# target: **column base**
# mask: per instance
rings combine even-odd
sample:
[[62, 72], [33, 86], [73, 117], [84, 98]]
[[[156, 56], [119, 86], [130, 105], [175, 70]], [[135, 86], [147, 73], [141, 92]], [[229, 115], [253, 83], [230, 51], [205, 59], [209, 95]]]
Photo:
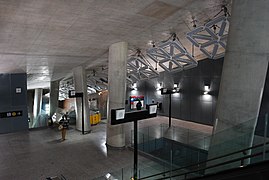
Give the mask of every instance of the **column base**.
[[117, 150], [121, 150], [126, 149], [126, 146], [120, 147], [115, 147], [110, 145], [106, 143], [105, 144], [108, 149]]

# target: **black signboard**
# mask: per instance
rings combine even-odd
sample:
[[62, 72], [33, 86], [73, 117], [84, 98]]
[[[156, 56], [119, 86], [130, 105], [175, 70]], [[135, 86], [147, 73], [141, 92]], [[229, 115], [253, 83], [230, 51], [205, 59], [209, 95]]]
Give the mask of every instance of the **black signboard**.
[[70, 91], [69, 92], [69, 98], [82, 97], [83, 97], [83, 93], [79, 93], [74, 91], [74, 90]]
[[22, 111], [11, 111], [7, 112], [1, 112], [0, 114], [0, 118], [8, 118], [13, 117], [22, 116]]
[[[135, 111], [125, 112], [124, 108], [116, 109], [111, 109], [111, 125], [115, 125], [125, 123], [141, 120], [149, 118], [156, 117], [157, 115], [157, 104], [151, 104], [146, 106], [146, 109], [142, 110]], [[151, 111], [154, 110], [154, 112]]]

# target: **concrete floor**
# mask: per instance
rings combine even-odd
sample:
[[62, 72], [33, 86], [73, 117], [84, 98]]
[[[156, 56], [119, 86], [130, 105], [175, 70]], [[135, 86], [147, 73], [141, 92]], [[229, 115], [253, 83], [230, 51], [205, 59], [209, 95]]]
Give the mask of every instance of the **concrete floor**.
[[[105, 134], [106, 126], [104, 122], [93, 127], [92, 133], [84, 135], [72, 128], [67, 132], [67, 140], [62, 142], [60, 139], [60, 133], [56, 128], [54, 129], [47, 128], [15, 133], [5, 134], [0, 134], [0, 180], [10, 180], [14, 179], [29, 180], [46, 179], [46, 177], [57, 176], [64, 175], [67, 180], [79, 179], [94, 179], [102, 176], [109, 172], [114, 172], [118, 171], [122, 168], [126, 169], [132, 167], [133, 159], [133, 152], [127, 148], [119, 150], [111, 149], [107, 149], [105, 142], [106, 132]], [[210, 134], [212, 130], [212, 127], [182, 121], [178, 120], [178, 121], [173, 120], [173, 125], [191, 129], [195, 129], [201, 131], [201, 132]], [[163, 123], [168, 123], [168, 117], [158, 117], [153, 119], [139, 122], [139, 127], [145, 127]], [[132, 128], [131, 124], [125, 124], [126, 140], [130, 144], [130, 133]], [[139, 159], [140, 162], [146, 161], [146, 158], [140, 156]], [[154, 166], [152, 163], [148, 166]]]

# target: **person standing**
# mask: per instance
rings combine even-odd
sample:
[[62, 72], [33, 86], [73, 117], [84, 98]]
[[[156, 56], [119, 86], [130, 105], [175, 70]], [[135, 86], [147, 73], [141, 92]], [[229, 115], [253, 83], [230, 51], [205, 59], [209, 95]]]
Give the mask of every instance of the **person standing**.
[[65, 139], [67, 130], [69, 126], [69, 120], [67, 116], [67, 114], [65, 114], [61, 117], [63, 118], [59, 121], [59, 124], [62, 126], [61, 131], [62, 139], [64, 142]]
[[142, 104], [140, 100], [139, 100], [136, 105], [136, 109], [139, 110], [141, 110]]

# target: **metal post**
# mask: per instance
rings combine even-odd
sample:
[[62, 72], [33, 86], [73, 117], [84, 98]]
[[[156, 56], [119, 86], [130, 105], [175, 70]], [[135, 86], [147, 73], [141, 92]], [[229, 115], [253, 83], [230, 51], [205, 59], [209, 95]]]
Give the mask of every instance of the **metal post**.
[[175, 127], [173, 125], [172, 134], [172, 140], [176, 140], [174, 139], [175, 135], [174, 137], [175, 131]]
[[202, 138], [204, 139], [204, 150], [206, 150], [206, 142], [205, 141], [206, 137]]
[[148, 143], [149, 141], [149, 131], [150, 131], [148, 126]]
[[161, 124], [161, 139], [163, 136], [163, 124]]
[[266, 145], [267, 133], [268, 119], [268, 113], [265, 114], [265, 119], [264, 132], [264, 136], [263, 151], [263, 160], [265, 160], [266, 156], [265, 158], [266, 154], [265, 151], [266, 153]]
[[169, 129], [171, 126], [171, 92], [169, 95]]
[[82, 133], [84, 136], [84, 105], [83, 94], [81, 95], [82, 101]]
[[169, 174], [171, 180], [172, 172], [172, 163], [173, 153], [172, 155], [173, 151], [171, 148], [170, 153], [170, 176]]
[[[200, 150], [198, 150], [198, 157], [197, 161], [198, 165], [198, 169], [199, 170], [200, 167]], [[199, 171], [198, 172], [198, 174], [201, 172]]]
[[[163, 172], [165, 172], [165, 168], [166, 170], [165, 166], [165, 162], [163, 162]], [[166, 175], [167, 174], [163, 173], [164, 178]]]
[[143, 146], [143, 151], [145, 151], [145, 137], [143, 132], [142, 136]]
[[122, 169], [122, 180], [124, 180], [124, 174], [123, 176], [124, 172], [123, 167]]
[[192, 42], [192, 57], [194, 57], [194, 44]]
[[131, 148], [133, 145], [133, 134], [131, 130]]
[[133, 176], [134, 180], [137, 180], [137, 170], [138, 154], [138, 147], [137, 136], [137, 132], [138, 126], [137, 128], [138, 124], [137, 126], [137, 120], [134, 120], [134, 169]]
[[188, 131], [187, 136], [187, 143], [189, 146], [189, 129], [186, 131]]

